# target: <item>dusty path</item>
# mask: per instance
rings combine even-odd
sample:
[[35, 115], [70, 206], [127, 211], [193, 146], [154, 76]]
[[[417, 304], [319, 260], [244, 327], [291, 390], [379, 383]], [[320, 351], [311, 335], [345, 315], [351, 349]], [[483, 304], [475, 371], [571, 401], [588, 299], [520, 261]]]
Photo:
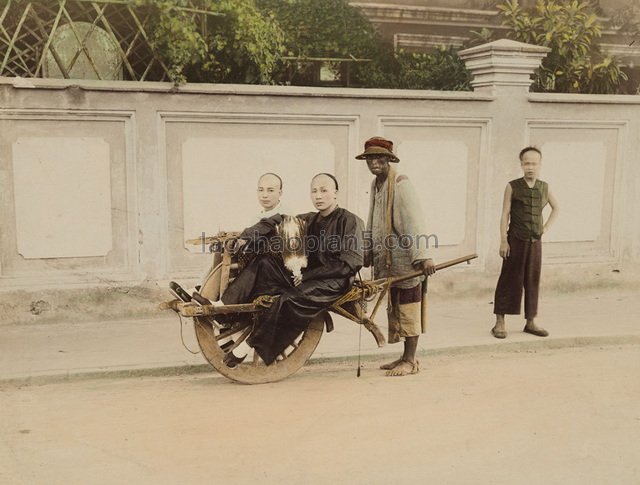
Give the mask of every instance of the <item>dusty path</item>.
[[313, 366], [280, 383], [252, 387], [233, 384], [221, 378], [208, 376], [85, 381], [18, 388], [0, 386], [0, 483], [15, 484], [161, 484], [344, 483], [355, 484], [454, 483], [605, 483], [640, 484], [640, 346], [570, 349], [530, 353], [481, 354], [431, 358], [420, 375], [404, 378], [383, 378], [373, 362], [366, 363], [362, 377], [356, 379], [353, 364]]

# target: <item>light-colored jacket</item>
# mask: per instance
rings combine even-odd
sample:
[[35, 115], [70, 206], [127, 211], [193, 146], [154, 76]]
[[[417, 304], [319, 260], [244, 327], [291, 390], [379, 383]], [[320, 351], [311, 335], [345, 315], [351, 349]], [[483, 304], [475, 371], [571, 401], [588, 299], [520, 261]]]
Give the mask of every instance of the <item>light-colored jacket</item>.
[[[397, 175], [394, 181], [388, 179], [380, 190], [376, 190], [376, 182], [374, 178], [371, 187], [369, 213], [367, 223], [367, 232], [373, 244], [373, 249], [370, 260], [373, 265], [375, 278], [403, 275], [415, 271], [417, 263], [428, 258], [428, 234], [426, 230], [425, 220], [416, 191], [406, 175]], [[384, 217], [387, 204], [388, 188], [389, 183], [396, 183], [392, 211], [392, 222], [394, 235], [386, 240], [391, 243], [391, 266], [387, 268], [384, 246], [385, 237], [384, 230]], [[410, 288], [422, 281], [423, 277], [417, 277], [394, 285], [402, 288]]]

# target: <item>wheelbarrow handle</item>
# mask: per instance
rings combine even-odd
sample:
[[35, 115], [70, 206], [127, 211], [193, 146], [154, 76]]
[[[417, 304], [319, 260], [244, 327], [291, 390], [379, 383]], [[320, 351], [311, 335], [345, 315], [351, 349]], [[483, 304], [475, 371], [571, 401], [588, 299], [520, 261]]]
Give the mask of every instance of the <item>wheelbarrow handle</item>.
[[[468, 262], [478, 257], [476, 253], [464, 256], [435, 265], [436, 270], [441, 270], [464, 262]], [[424, 272], [420, 270], [400, 276], [392, 277], [385, 279], [391, 284], [398, 282], [403, 281], [424, 275]]]

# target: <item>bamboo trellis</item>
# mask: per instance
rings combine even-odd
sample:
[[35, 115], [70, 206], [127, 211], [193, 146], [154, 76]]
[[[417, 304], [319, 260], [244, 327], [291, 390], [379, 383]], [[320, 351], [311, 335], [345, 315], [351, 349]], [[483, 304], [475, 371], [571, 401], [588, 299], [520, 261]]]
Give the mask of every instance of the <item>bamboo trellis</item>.
[[[0, 76], [45, 77], [47, 61], [65, 78], [74, 77], [74, 66], [82, 59], [88, 65], [92, 78], [104, 79], [104, 70], [99, 69], [100, 51], [88, 48], [90, 37], [99, 31], [116, 51], [116, 69], [122, 72], [123, 79], [143, 81], [164, 81], [169, 79], [169, 69], [154, 50], [150, 36], [151, 26], [151, 16], [149, 10], [135, 5], [132, 0], [47, 0], [37, 1], [15, 0], [0, 0]], [[62, 30], [70, 31], [75, 39], [74, 53], [63, 55], [56, 49], [55, 40]], [[192, 2], [191, 7], [181, 9], [191, 14], [196, 25], [203, 25], [202, 16], [218, 14], [200, 9]]]

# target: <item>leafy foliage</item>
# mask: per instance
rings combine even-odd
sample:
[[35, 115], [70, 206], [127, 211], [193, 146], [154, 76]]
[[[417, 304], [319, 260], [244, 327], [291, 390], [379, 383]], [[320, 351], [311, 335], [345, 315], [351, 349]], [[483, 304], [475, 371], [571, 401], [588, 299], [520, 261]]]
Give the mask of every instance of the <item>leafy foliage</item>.
[[471, 89], [470, 84], [471, 76], [464, 63], [458, 56], [455, 47], [439, 47], [433, 52], [428, 54], [420, 53], [409, 54], [400, 51], [397, 55], [401, 68], [400, 84], [403, 88], [414, 89], [432, 89], [458, 91]]
[[508, 0], [497, 6], [503, 18], [503, 23], [511, 29], [509, 37], [519, 41], [549, 47], [551, 50], [534, 76], [534, 90], [552, 92], [615, 93], [627, 78], [620, 60], [603, 54], [597, 42], [602, 34], [602, 28], [592, 4], [581, 0], [562, 1], [550, 0], [545, 1], [539, 0], [532, 11], [527, 11], [520, 6], [517, 0]]
[[311, 57], [332, 57], [336, 58], [365, 57], [372, 54], [378, 39], [374, 27], [360, 11], [344, 0], [257, 0], [257, 5], [262, 11], [273, 15], [285, 34], [286, 55], [304, 58]]
[[631, 0], [625, 5], [615, 11], [612, 16], [613, 24], [619, 28], [622, 32], [631, 36], [635, 39], [640, 35], [640, 0]]
[[308, 59], [335, 59], [366, 60], [376, 56], [380, 48], [380, 41], [376, 30], [366, 17], [357, 8], [353, 7], [345, 0], [256, 0], [258, 7], [267, 14], [273, 16], [285, 33], [285, 55], [280, 65], [279, 73], [275, 76], [278, 82], [289, 84], [309, 83], [313, 81], [312, 73], [314, 66]]
[[352, 6], [345, 0], [257, 0], [259, 7], [273, 14], [285, 32], [286, 55], [297, 58], [283, 63], [287, 73], [278, 79], [294, 83], [302, 78], [309, 67], [308, 63], [300, 62], [306, 58], [340, 58], [366, 61], [351, 64], [352, 84], [375, 88], [422, 89], [440, 89], [459, 90], [470, 89], [470, 76], [464, 64], [457, 56], [453, 48], [440, 48], [429, 54], [420, 53], [394, 52], [393, 46], [381, 39], [375, 28], [359, 9]]
[[163, 58], [168, 67], [171, 80], [178, 83], [186, 81], [184, 72], [186, 67], [194, 64], [201, 63], [206, 56], [206, 42], [191, 20], [191, 15], [183, 10], [179, 10], [175, 7], [186, 6], [184, 2], [165, 0], [152, 1], [148, 0], [136, 0], [136, 6], [141, 7], [149, 7], [152, 11], [152, 15], [157, 18], [151, 35], [152, 45], [154, 49], [162, 53]]
[[[301, 84], [311, 82], [309, 58], [364, 60], [368, 62], [352, 64], [351, 80], [354, 85], [384, 88], [470, 90], [470, 75], [452, 47], [441, 47], [430, 53], [394, 52], [392, 46], [383, 42], [375, 28], [357, 8], [350, 6], [347, 0], [168, 0], [129, 0], [152, 15], [154, 28], [150, 33], [154, 49], [161, 54], [170, 71], [171, 79], [178, 84], [188, 81], [203, 82], [271, 83]], [[509, 36], [517, 40], [550, 47], [551, 51], [536, 74], [534, 88], [541, 91], [602, 93], [614, 93], [627, 78], [618, 60], [603, 55], [596, 42], [603, 31], [591, 5], [584, 1], [539, 0], [532, 12], [523, 9], [516, 0], [508, 0], [498, 6], [504, 22], [511, 30]], [[475, 43], [491, 40], [492, 33], [485, 29], [475, 34]], [[202, 14], [205, 10], [216, 14]]]
[[366, 71], [361, 76], [368, 87], [374, 87], [404, 89], [422, 89], [459, 91], [471, 89], [470, 85], [471, 77], [464, 63], [458, 56], [455, 48], [442, 46], [429, 53], [412, 53], [401, 50], [394, 52], [390, 51], [378, 58], [369, 66], [365, 66]]
[[[253, 0], [200, 0], [195, 6], [191, 0], [134, 0], [138, 7], [147, 9], [154, 19], [151, 37], [154, 49], [160, 53], [170, 69], [172, 81], [182, 83], [186, 81], [268, 83], [284, 48], [284, 34], [273, 18], [258, 10]], [[215, 14], [203, 14], [206, 10]]]
[[[443, 47], [429, 54], [394, 52], [393, 47], [382, 40], [374, 27], [358, 8], [350, 6], [346, 0], [149, 0], [133, 0], [139, 8], [145, 8], [154, 19], [151, 39], [155, 50], [161, 54], [169, 69], [173, 82], [217, 82], [302, 84], [315, 82], [312, 75], [313, 66], [307, 59], [352, 59], [351, 84], [362, 86], [413, 89], [469, 89], [469, 73], [453, 49]], [[203, 15], [195, 11], [213, 11], [217, 15]]]

